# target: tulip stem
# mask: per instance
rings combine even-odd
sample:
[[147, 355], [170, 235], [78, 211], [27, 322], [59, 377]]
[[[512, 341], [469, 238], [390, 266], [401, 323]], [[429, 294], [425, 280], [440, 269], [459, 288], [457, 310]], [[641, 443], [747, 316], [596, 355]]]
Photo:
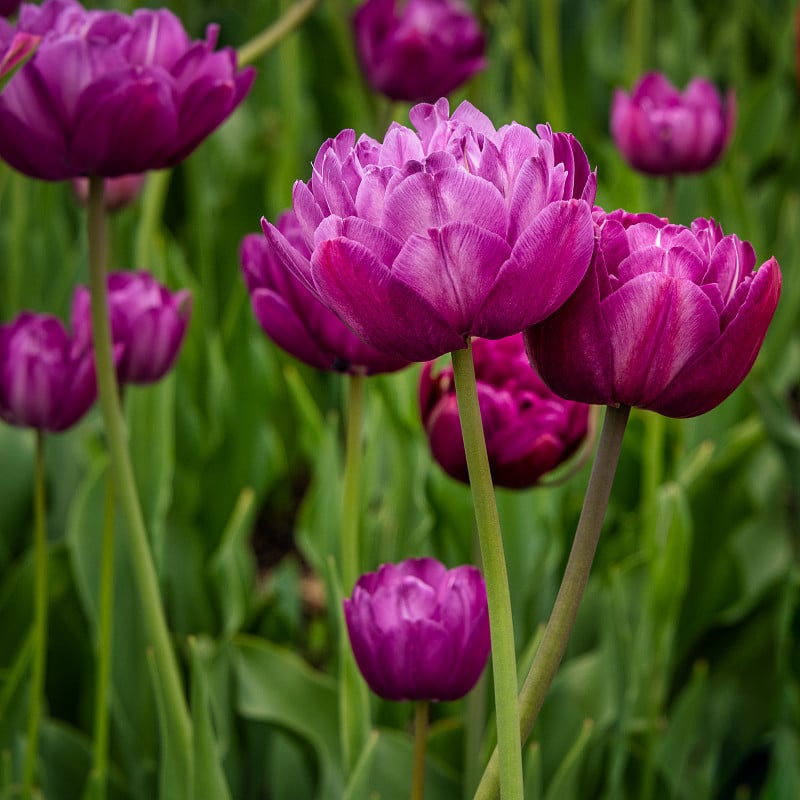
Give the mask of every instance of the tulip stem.
[[451, 352], [458, 405], [487, 592], [491, 637], [500, 784], [503, 800], [523, 800], [522, 759], [519, 732], [519, 710], [517, 704], [517, 680], [515, 647], [510, 596], [499, 518], [487, 453], [478, 399], [471, 343], [467, 348]]
[[88, 246], [91, 313], [98, 391], [115, 484], [125, 518], [129, 555], [137, 585], [142, 616], [154, 654], [169, 715], [177, 735], [176, 749], [190, 764], [191, 754], [191, 723], [176, 658], [172, 648], [160, 596], [158, 583], [127, 446], [127, 432], [121, 408], [113, 353], [106, 280], [106, 249], [104, 215], [103, 178], [94, 176], [90, 180], [88, 211]]
[[47, 639], [48, 593], [48, 564], [46, 518], [45, 483], [44, 432], [37, 429], [36, 438], [34, 493], [34, 635], [31, 694], [23, 775], [23, 797], [33, 797], [42, 709], [42, 701], [45, 687]]
[[237, 62], [239, 67], [251, 64], [267, 52], [304, 21], [316, 5], [317, 0], [300, 0], [294, 4], [279, 18], [271, 25], [255, 37], [240, 47], [237, 52]]
[[424, 796], [425, 774], [425, 765], [428, 731], [429, 701], [421, 700], [415, 703], [414, 739], [412, 785], [410, 800], [423, 800]]
[[[630, 410], [628, 406], [608, 406], [598, 447], [571, 550], [551, 616], [520, 694], [520, 732], [523, 741], [527, 738], [534, 724], [565, 651], [581, 600], [585, 590], [602, 527]], [[486, 800], [497, 797], [498, 777], [497, 754], [495, 750], [475, 795], [475, 800]]]

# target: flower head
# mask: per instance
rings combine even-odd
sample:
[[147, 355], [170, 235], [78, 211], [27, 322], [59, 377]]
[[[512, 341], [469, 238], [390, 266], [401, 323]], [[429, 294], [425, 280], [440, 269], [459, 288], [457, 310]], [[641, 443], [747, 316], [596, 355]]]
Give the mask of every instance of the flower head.
[[723, 401], [743, 380], [755, 361], [778, 302], [782, 274], [774, 257], [755, 270], [756, 258], [752, 246], [733, 235], [725, 236], [714, 220], [696, 219], [689, 229], [649, 215], [632, 215], [620, 210], [607, 214], [597, 210], [597, 244], [592, 264], [574, 295], [555, 314], [525, 332], [526, 344], [534, 366], [547, 384], [562, 397], [589, 403], [637, 406], [674, 417], [689, 417], [705, 413]]
[[396, 100], [433, 102], [457, 88], [476, 72], [484, 68], [484, 37], [476, 20], [465, 5], [457, 0], [367, 0], [358, 9], [353, 18], [356, 49], [368, 82], [378, 91]]
[[72, 426], [88, 411], [96, 398], [96, 383], [93, 350], [78, 340], [70, 337], [60, 320], [52, 316], [23, 312], [12, 322], [0, 326], [0, 418], [13, 425], [29, 427], [52, 432], [60, 432]]
[[[407, 361], [382, 353], [361, 340], [331, 311], [322, 304], [301, 281], [288, 271], [278, 259], [274, 250], [261, 233], [245, 236], [240, 249], [240, 259], [244, 278], [251, 297], [252, 308], [259, 323], [268, 336], [290, 354], [309, 365], [320, 369], [341, 372], [372, 374], [395, 371], [408, 365]], [[307, 257], [308, 251], [303, 241], [297, 218], [291, 210], [281, 215], [277, 222], [277, 228], [289, 242]]]
[[539, 126], [536, 132], [514, 123], [496, 130], [488, 118], [466, 101], [451, 116], [446, 99], [416, 106], [409, 112], [417, 131], [393, 123], [382, 143], [346, 130], [324, 144], [315, 159], [311, 179], [294, 185], [293, 206], [300, 228], [303, 248], [294, 245], [273, 225], [262, 219], [265, 233], [278, 258], [364, 341], [381, 351], [409, 361], [425, 361], [464, 346], [471, 335], [497, 339], [515, 333], [550, 314], [572, 293], [588, 267], [593, 245], [591, 210], [597, 184], [583, 149], [574, 137]]
[[[126, 207], [135, 201], [141, 193], [147, 177], [147, 172], [104, 179], [103, 199], [105, 208], [108, 212], [114, 212]], [[89, 196], [89, 179], [85, 177], [73, 178], [72, 185], [74, 194], [80, 204], [87, 205]]]
[[490, 647], [489, 622], [485, 584], [480, 572], [473, 566], [462, 566], [449, 570], [433, 558], [421, 558], [381, 566], [377, 572], [362, 575], [355, 585], [351, 599], [344, 599], [344, 614], [355, 659], [367, 683], [376, 694], [388, 700], [455, 700], [466, 694], [476, 683], [486, 663]]
[[217, 27], [209, 26], [205, 41], [191, 41], [177, 18], [168, 10], [137, 9], [131, 16], [112, 11], [87, 11], [75, 0], [46, 0], [42, 5], [22, 4], [16, 30], [43, 37], [34, 57], [14, 76], [0, 97], [0, 156], [14, 168], [30, 176], [47, 180], [69, 179], [82, 175], [116, 176], [172, 166], [184, 158], [236, 108], [249, 89], [255, 74], [251, 69], [237, 73], [235, 52], [229, 48], [215, 52]]
[[[110, 273], [107, 280], [109, 309], [113, 342], [122, 350], [117, 365], [118, 380], [122, 383], [146, 384], [160, 380], [172, 366], [178, 354], [186, 332], [191, 312], [191, 294], [187, 289], [172, 293], [145, 271]], [[73, 299], [72, 319], [77, 338], [83, 342], [91, 341], [90, 299], [88, 290], [82, 286], [77, 288]]]
[[[590, 406], [564, 400], [548, 389], [529, 364], [521, 333], [496, 341], [475, 338], [472, 343], [478, 395], [490, 467], [494, 484], [510, 488], [530, 487], [574, 453], [586, 436]], [[429, 362], [423, 370], [420, 382], [420, 404], [423, 421], [435, 459], [450, 476], [465, 483], [469, 480], [452, 370], [449, 366], [436, 372], [435, 362]]]
[[653, 72], [642, 77], [630, 95], [618, 88], [614, 94], [611, 111], [611, 131], [617, 146], [626, 160], [636, 169], [646, 173], [661, 175], [701, 172], [709, 168], [718, 160], [730, 139], [734, 127], [736, 112], [735, 94], [730, 90], [724, 102], [713, 84], [702, 78], [694, 78], [681, 94], [662, 74]]

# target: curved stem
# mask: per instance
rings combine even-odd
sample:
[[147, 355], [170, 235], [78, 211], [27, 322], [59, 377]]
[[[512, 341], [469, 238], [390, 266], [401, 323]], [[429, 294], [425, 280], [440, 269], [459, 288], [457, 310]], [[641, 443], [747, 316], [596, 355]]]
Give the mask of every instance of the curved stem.
[[[566, 649], [569, 638], [586, 586], [599, 539], [630, 410], [626, 405], [618, 408], [608, 406], [582, 510], [563, 578], [550, 618], [533, 662], [520, 694], [520, 734], [524, 741], [530, 733]], [[498, 756], [495, 750], [475, 795], [475, 800], [486, 800], [497, 797], [498, 781]]]
[[293, 30], [302, 23], [315, 7], [317, 0], [300, 0], [293, 5], [275, 22], [251, 40], [240, 47], [237, 52], [237, 60], [240, 67], [250, 64], [262, 56]]
[[99, 398], [115, 482], [126, 522], [127, 544], [137, 586], [142, 615], [155, 656], [168, 710], [179, 739], [177, 746], [188, 760], [191, 756], [191, 724], [177, 663], [171, 644], [162, 606], [157, 577], [153, 563], [127, 445], [127, 433], [121, 409], [113, 355], [106, 282], [106, 250], [102, 177], [91, 177], [88, 210], [88, 248], [92, 327]]
[[499, 763], [500, 786], [504, 800], [521, 800], [523, 796], [522, 761], [519, 733], [519, 710], [517, 704], [517, 679], [514, 637], [510, 597], [501, 531], [479, 407], [471, 345], [465, 349], [452, 351], [452, 358], [458, 406], [464, 442], [487, 592], [491, 637]]
[[31, 695], [23, 776], [23, 797], [31, 796], [35, 779], [43, 696], [45, 688], [47, 636], [48, 590], [48, 566], [45, 489], [44, 433], [37, 429], [36, 436], [35, 475], [34, 484], [34, 632], [33, 662], [31, 684]]
[[414, 739], [412, 785], [410, 800], [423, 800], [424, 796], [425, 774], [425, 764], [428, 730], [429, 701], [417, 701], [415, 705]]

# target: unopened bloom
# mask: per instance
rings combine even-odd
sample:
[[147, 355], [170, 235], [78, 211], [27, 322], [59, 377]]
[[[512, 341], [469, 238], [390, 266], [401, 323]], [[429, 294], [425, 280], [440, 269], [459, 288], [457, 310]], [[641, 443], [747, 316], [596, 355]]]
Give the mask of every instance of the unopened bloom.
[[701, 172], [709, 168], [718, 160], [732, 135], [736, 113], [735, 95], [731, 89], [724, 101], [712, 83], [702, 78], [693, 79], [682, 94], [661, 74], [653, 72], [642, 77], [630, 95], [620, 89], [615, 90], [611, 111], [611, 130], [618, 149], [633, 168], [646, 173], [661, 175]]
[[[186, 332], [191, 312], [191, 293], [186, 289], [172, 293], [145, 271], [110, 273], [107, 280], [108, 298], [112, 337], [115, 346], [122, 349], [117, 365], [119, 383], [147, 384], [160, 380], [172, 366], [178, 354]], [[86, 287], [78, 286], [73, 297], [72, 320], [76, 336], [83, 342], [91, 341], [90, 295]]]
[[310, 181], [294, 183], [293, 207], [301, 229], [304, 250], [292, 245], [276, 227], [262, 219], [265, 234], [280, 259], [332, 310], [365, 341], [379, 350], [410, 361], [425, 361], [466, 346], [468, 337], [500, 338], [516, 333], [553, 312], [573, 291], [589, 266], [593, 244], [591, 210], [597, 181], [576, 138], [539, 125], [536, 132], [514, 123], [496, 130], [488, 118], [466, 101], [450, 116], [447, 100], [415, 106], [409, 114], [417, 132], [394, 123], [381, 143], [347, 129], [323, 145], [315, 160]]
[[254, 75], [253, 70], [236, 71], [236, 54], [229, 48], [216, 52], [217, 26], [209, 26], [205, 41], [191, 41], [177, 17], [167, 10], [138, 9], [131, 16], [112, 11], [87, 11], [75, 0], [46, 0], [42, 5], [22, 4], [16, 30], [43, 37], [34, 57], [14, 76], [0, 97], [0, 156], [14, 168], [30, 176], [47, 180], [70, 179], [80, 175], [112, 177], [172, 166], [184, 158], [234, 110], [250, 88]]
[[597, 244], [592, 264], [576, 292], [554, 315], [526, 331], [526, 343], [532, 362], [545, 382], [560, 396], [587, 403], [636, 406], [674, 417], [690, 417], [707, 412], [723, 401], [745, 378], [756, 358], [779, 299], [782, 278], [777, 261], [771, 258], [754, 271], [756, 259], [752, 246], [733, 235], [725, 236], [714, 220], [696, 219], [689, 229], [649, 215], [631, 215], [620, 210], [607, 214], [597, 210]]
[[[478, 395], [489, 462], [494, 483], [509, 488], [523, 488], [535, 485], [540, 478], [563, 462], [576, 451], [586, 436], [590, 409], [588, 405], [562, 399], [550, 390], [531, 367], [525, 352], [522, 335], [518, 334], [499, 340], [474, 339], [472, 343]], [[423, 422], [434, 458], [450, 476], [466, 483], [469, 479], [452, 369], [448, 366], [438, 370], [434, 362], [429, 362], [423, 370], [420, 381], [420, 405]]]
[[486, 663], [490, 648], [489, 620], [485, 584], [480, 572], [473, 566], [462, 566], [449, 570], [433, 558], [421, 558], [381, 566], [377, 572], [362, 575], [355, 585], [351, 599], [344, 599], [345, 618], [355, 659], [366, 682], [375, 693], [387, 700], [455, 700], [465, 695], [476, 683]]
[[[289, 353], [310, 366], [320, 369], [357, 374], [371, 374], [395, 371], [408, 365], [407, 361], [379, 351], [362, 341], [331, 311], [322, 304], [301, 281], [285, 268], [262, 233], [245, 236], [240, 249], [240, 259], [243, 275], [250, 295], [253, 311], [264, 332], [277, 344]], [[307, 257], [309, 253], [303, 241], [298, 222], [293, 212], [289, 211], [281, 215], [277, 222], [277, 228], [289, 242]]]
[[13, 322], [0, 325], [0, 418], [13, 425], [29, 427], [52, 432], [60, 432], [74, 425], [90, 408], [96, 397], [96, 383], [93, 350], [82, 342], [68, 334], [60, 320], [52, 316], [23, 311]]
[[[125, 175], [104, 179], [103, 199], [106, 210], [110, 212], [119, 210], [131, 204], [139, 197], [146, 181], [147, 173], [137, 173], [139, 174]], [[89, 177], [79, 177], [72, 180], [73, 191], [78, 201], [83, 205], [88, 204], [89, 192]]]
[[484, 37], [476, 20], [467, 7], [458, 0], [366, 0], [354, 14], [353, 23], [356, 48], [367, 81], [378, 91], [396, 100], [433, 102], [457, 88], [476, 72], [484, 68]]

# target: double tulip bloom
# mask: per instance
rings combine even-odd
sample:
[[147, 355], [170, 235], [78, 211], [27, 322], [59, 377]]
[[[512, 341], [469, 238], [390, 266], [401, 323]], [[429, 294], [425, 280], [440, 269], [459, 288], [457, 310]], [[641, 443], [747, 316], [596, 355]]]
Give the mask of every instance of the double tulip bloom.
[[298, 181], [293, 188], [293, 207], [300, 229], [300, 245], [289, 240], [278, 228], [263, 219], [264, 232], [278, 259], [369, 345], [389, 355], [410, 361], [426, 361], [465, 346], [469, 337], [501, 338], [518, 332], [549, 315], [572, 293], [587, 269], [593, 249], [592, 205], [597, 184], [583, 149], [574, 137], [539, 126], [536, 132], [515, 123], [496, 130], [488, 118], [466, 101], [451, 116], [446, 99], [431, 105], [417, 105], [409, 113], [417, 131], [393, 123], [382, 143], [347, 130], [325, 143], [317, 154], [309, 183]]
[[355, 585], [351, 599], [344, 599], [344, 614], [355, 660], [369, 687], [383, 699], [398, 701], [447, 701], [461, 698], [474, 686], [485, 666], [490, 648], [489, 621], [485, 583], [479, 571], [473, 566], [462, 566], [449, 570], [433, 558], [421, 558], [381, 566], [377, 572], [362, 575]]
[[587, 403], [636, 406], [674, 417], [690, 417], [704, 413], [722, 402], [743, 380], [755, 361], [778, 302], [782, 279], [777, 261], [772, 257], [754, 272], [756, 258], [751, 245], [723, 232], [713, 220], [697, 219], [687, 228], [650, 215], [633, 215], [619, 210], [608, 214], [597, 210], [597, 244], [591, 266], [574, 295], [552, 316], [526, 331], [526, 343], [533, 363], [546, 383], [562, 397]]
[[[332, 312], [321, 303], [300, 280], [290, 273], [278, 259], [274, 250], [262, 234], [252, 234], [245, 237], [240, 248], [240, 260], [244, 279], [250, 294], [253, 312], [265, 333], [278, 345], [297, 359], [318, 369], [356, 374], [372, 374], [390, 372], [407, 366], [407, 361], [379, 351], [362, 341]], [[291, 210], [279, 216], [276, 227], [289, 243], [305, 256], [309, 256], [297, 219]]]
[[695, 77], [681, 94], [661, 73], [648, 73], [637, 83], [631, 95], [618, 88], [614, 94], [611, 111], [611, 131], [617, 146], [628, 163], [637, 170], [654, 175], [672, 175], [680, 173], [696, 173], [708, 169], [718, 160], [730, 139], [734, 127], [736, 112], [735, 96], [731, 90], [724, 101], [715, 87], [706, 79]]
[[[587, 433], [590, 406], [561, 399], [545, 385], [529, 364], [521, 333], [496, 341], [475, 338], [472, 343], [478, 396], [491, 473], [495, 485], [516, 489], [533, 486], [544, 475], [562, 463], [577, 450]], [[433, 361], [424, 366], [420, 381], [420, 409], [434, 458], [451, 477], [466, 483], [469, 479], [452, 369], [446, 366], [438, 371]]]
[[467, 7], [457, 0], [367, 0], [352, 17], [356, 49], [366, 78], [373, 88], [393, 99], [416, 102], [425, 101], [432, 102], [456, 89], [476, 72], [484, 68], [484, 37], [476, 20]]
[[47, 0], [40, 6], [24, 3], [20, 8], [16, 31], [43, 37], [32, 59], [12, 78], [0, 97], [0, 156], [14, 168], [36, 179], [61, 180], [84, 175], [116, 176], [172, 166], [184, 158], [233, 111], [247, 93], [254, 77], [252, 69], [237, 73], [235, 52], [229, 48], [215, 52], [217, 27], [209, 26], [205, 41], [191, 41], [177, 18], [167, 10], [138, 9], [131, 16], [111, 11], [87, 11], [75, 0]]

